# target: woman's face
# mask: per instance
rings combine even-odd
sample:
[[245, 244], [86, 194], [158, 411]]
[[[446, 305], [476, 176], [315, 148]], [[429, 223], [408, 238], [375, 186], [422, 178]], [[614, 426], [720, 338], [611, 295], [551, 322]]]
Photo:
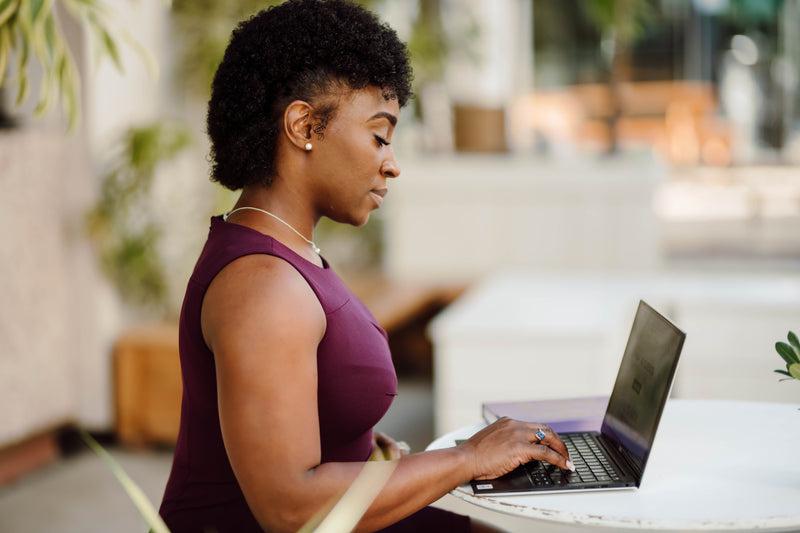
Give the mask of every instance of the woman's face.
[[368, 87], [360, 90], [351, 91], [340, 97], [336, 111], [324, 130], [322, 140], [312, 133], [313, 152], [309, 154], [318, 212], [338, 222], [361, 226], [367, 222], [372, 211], [380, 206], [390, 187], [389, 179], [398, 177], [400, 173], [391, 142], [400, 108], [396, 99], [386, 100], [378, 87]]

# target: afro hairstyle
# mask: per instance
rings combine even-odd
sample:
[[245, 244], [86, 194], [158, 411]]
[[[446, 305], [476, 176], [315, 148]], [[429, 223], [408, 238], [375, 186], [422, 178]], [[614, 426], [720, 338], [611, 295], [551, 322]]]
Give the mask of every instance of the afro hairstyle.
[[[214, 77], [207, 115], [207, 130], [210, 140], [211, 180], [233, 191], [255, 184], [269, 186], [276, 171], [277, 143], [286, 105], [297, 99], [313, 103], [339, 86], [356, 90], [371, 86], [381, 88], [385, 99], [396, 99], [402, 108], [411, 96], [412, 74], [406, 47], [391, 28], [366, 9], [345, 0], [289, 0], [283, 4], [265, 9], [239, 24], [235, 29]], [[335, 104], [315, 105], [313, 130], [321, 136], [326, 124], [335, 111]]]

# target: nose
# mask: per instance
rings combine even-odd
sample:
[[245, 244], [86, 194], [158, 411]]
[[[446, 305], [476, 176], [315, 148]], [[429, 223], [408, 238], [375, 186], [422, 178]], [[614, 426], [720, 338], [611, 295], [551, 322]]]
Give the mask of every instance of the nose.
[[394, 157], [390, 157], [392, 158], [385, 160], [381, 168], [381, 174], [386, 178], [395, 178], [399, 177], [400, 173], [400, 169], [398, 164]]

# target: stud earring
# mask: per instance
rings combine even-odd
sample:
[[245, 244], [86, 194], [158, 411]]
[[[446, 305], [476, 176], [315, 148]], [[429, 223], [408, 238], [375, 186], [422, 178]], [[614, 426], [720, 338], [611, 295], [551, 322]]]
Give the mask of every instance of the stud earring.
[[312, 149], [312, 144], [309, 142], [307, 142], [304, 147], [306, 151], [311, 151]]

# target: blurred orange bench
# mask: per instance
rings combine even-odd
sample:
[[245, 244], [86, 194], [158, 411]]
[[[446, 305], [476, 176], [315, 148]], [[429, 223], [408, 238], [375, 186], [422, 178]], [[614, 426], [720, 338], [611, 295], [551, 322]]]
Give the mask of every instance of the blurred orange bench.
[[[619, 101], [620, 111], [617, 124], [617, 140], [622, 145], [651, 145], [677, 163], [694, 163], [702, 160], [711, 164], [726, 164], [724, 154], [720, 155], [718, 147], [730, 147], [730, 134], [725, 123], [716, 116], [718, 106], [713, 85], [705, 82], [687, 81], [641, 81], [619, 83]], [[513, 103], [514, 127], [518, 132], [529, 129], [539, 133], [551, 143], [567, 142], [596, 149], [607, 149], [611, 139], [609, 123], [614, 108], [609, 86], [605, 84], [582, 84], [555, 89], [540, 90], [520, 98]], [[704, 149], [710, 141], [712, 148]], [[687, 143], [694, 145], [686, 148]]]

